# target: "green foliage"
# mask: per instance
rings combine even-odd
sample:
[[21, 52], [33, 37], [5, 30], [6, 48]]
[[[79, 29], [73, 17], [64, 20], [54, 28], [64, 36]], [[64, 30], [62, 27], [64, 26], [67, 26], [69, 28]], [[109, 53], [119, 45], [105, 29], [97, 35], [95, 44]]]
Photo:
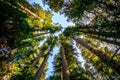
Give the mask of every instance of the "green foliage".
[[72, 18], [81, 18], [85, 11], [90, 9], [92, 7], [93, 3], [95, 0], [83, 0], [85, 1], [81, 0], [72, 0], [72, 4], [71, 5], [72, 7], [70, 15]]
[[[106, 77], [102, 77], [103, 79], [107, 79], [105, 78], [110, 79], [114, 79], [114, 77], [112, 76], [118, 77], [118, 74], [113, 70], [115, 69], [113, 69], [109, 66], [108, 66], [99, 59], [100, 58], [96, 56], [89, 51], [85, 49], [83, 49], [82, 52], [82, 54], [85, 58], [89, 66], [89, 64], [92, 64], [92, 66], [90, 66], [91, 68], [93, 66], [94, 71], [95, 71], [92, 75], [93, 77], [95, 75], [99, 77], [97, 78], [100, 78], [102, 76], [108, 76]], [[86, 69], [88, 69], [87, 66]], [[89, 75], [90, 77], [90, 74], [88, 74]], [[91, 69], [91, 71], [92, 71], [92, 70]], [[107, 74], [106, 75], [106, 73], [107, 73]], [[100, 76], [98, 76], [98, 75], [99, 75]]]
[[39, 26], [41, 29], [43, 27], [43, 23], [41, 22], [39, 21], [41, 20], [33, 20], [32, 24], [34, 24], [34, 26]]
[[65, 29], [63, 33], [66, 37], [73, 37], [75, 35], [79, 34], [79, 30], [78, 32], [79, 27], [75, 26], [70, 26], [66, 28]]
[[[0, 3], [0, 20], [1, 24], [0, 29], [0, 48], [10, 47], [11, 51], [7, 51], [6, 48], [4, 52], [0, 50], [0, 79], [5, 78], [8, 80], [33, 80], [34, 75], [37, 69], [46, 58], [47, 61], [47, 56], [52, 53], [52, 49], [60, 44], [64, 47], [66, 59], [70, 73], [70, 80], [85, 80], [89, 79], [93, 80], [94, 79], [99, 80], [104, 79], [106, 80], [115, 79], [114, 77], [119, 78], [119, 68], [117, 72], [112, 68], [116, 63], [119, 67], [119, 59], [120, 61], [119, 52], [119, 46], [120, 40], [119, 42], [120, 37], [119, 32], [120, 34], [120, 16], [119, 18], [120, 9], [119, 0], [44, 0], [42, 1], [46, 3], [45, 4], [49, 5], [50, 9], [56, 12], [59, 12], [67, 17], [69, 21], [73, 21], [75, 24], [75, 26], [70, 26], [66, 28], [65, 29], [59, 36], [55, 36], [56, 34], [55, 33], [59, 32], [62, 28], [60, 24], [53, 24], [52, 19], [53, 13], [52, 15], [50, 11], [44, 10], [42, 8], [39, 4], [35, 3], [31, 5], [26, 1], [28, 0], [1, 0]], [[81, 49], [82, 53], [82, 55], [86, 61], [85, 65], [85, 69], [82, 68], [81, 64], [76, 57], [77, 57], [78, 54], [71, 44], [73, 38], [77, 38], [83, 36], [85, 37], [81, 38], [83, 42], [87, 43], [87, 47], [91, 46], [90, 51], [82, 47]], [[60, 54], [62, 51], [60, 50], [58, 54], [54, 57], [53, 66], [54, 64], [54, 71], [53, 75], [49, 77], [50, 80], [54, 80], [61, 79], [61, 76], [63, 76], [62, 71], [62, 58]], [[108, 57], [110, 61], [103, 61], [101, 60], [105, 58], [105, 56], [99, 56], [103, 54], [101, 54], [97, 56], [91, 52], [90, 52], [92, 48], [95, 48], [95, 51], [98, 50], [97, 55], [99, 51], [108, 56]], [[45, 75], [45, 73], [48, 65], [45, 65], [43, 69], [44, 69], [40, 80], [45, 80], [46, 73]], [[31, 64], [37, 59], [39, 54], [41, 54], [40, 58], [33, 68], [31, 68]], [[44, 35], [49, 33], [49, 35], [44, 37], [42, 33], [46, 33]], [[40, 46], [42, 40], [46, 41]], [[50, 50], [51, 51], [47, 54], [48, 50]], [[31, 16], [31, 14], [35, 15], [36, 16]], [[110, 46], [108, 47], [102, 47], [104, 46]], [[25, 9], [22, 8], [23, 5]], [[111, 45], [108, 44], [113, 44]], [[111, 51], [112, 48], [112, 53]]]
[[[75, 56], [78, 54], [74, 52], [74, 50], [73, 46], [69, 43], [64, 43], [65, 53], [68, 64], [69, 69], [70, 73], [70, 80], [78, 80], [82, 79], [83, 80], [87, 80], [88, 79], [87, 75], [84, 70], [81, 66], [81, 65]], [[61, 73], [62, 68], [60, 67], [62, 66], [61, 59], [62, 61], [61, 56], [59, 52], [56, 56], [55, 54], [53, 65], [54, 63], [54, 73], [53, 71], [54, 75], [49, 78], [52, 80], [54, 80], [56, 77], [60, 79], [62, 74]]]
[[44, 1], [48, 4], [53, 11], [58, 12], [59, 12], [62, 7], [64, 0], [58, 0], [60, 1], [56, 0], [42, 0]]

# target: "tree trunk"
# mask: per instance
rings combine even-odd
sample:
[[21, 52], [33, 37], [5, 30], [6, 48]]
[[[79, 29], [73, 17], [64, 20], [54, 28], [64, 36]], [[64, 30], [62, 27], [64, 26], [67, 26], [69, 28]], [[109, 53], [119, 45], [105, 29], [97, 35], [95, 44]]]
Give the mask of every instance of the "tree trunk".
[[[111, 66], [114, 69], [118, 72], [118, 74], [120, 74], [120, 69], [119, 68], [120, 68], [120, 63], [117, 62], [116, 61], [111, 61], [111, 58], [107, 56], [106, 54], [104, 54], [102, 52], [91, 47], [90, 45], [87, 44], [87, 43], [80, 39], [76, 39], [74, 38], [74, 39], [78, 43], [81, 44], [83, 47], [87, 48], [89, 50], [97, 56], [104, 62], [107, 63], [107, 65]], [[110, 62], [111, 61], [111, 62]]]
[[62, 53], [61, 51], [62, 61], [62, 70], [63, 76], [63, 80], [71, 80], [69, 79], [70, 75], [70, 72], [69, 71], [67, 62], [65, 54], [64, 46], [62, 44], [61, 49]]
[[39, 61], [41, 56], [41, 52], [36, 59], [35, 59], [31, 65], [31, 68], [35, 66]]
[[[36, 18], [41, 19], [41, 18], [30, 10], [19, 3], [17, 4], [20, 6], [19, 9], [21, 11], [35, 17]], [[12, 6], [13, 8], [17, 8], [17, 7], [6, 1], [1, 1], [7, 4], [8, 5]]]
[[42, 19], [40, 17], [27, 8], [23, 6], [20, 4], [19, 5], [22, 11], [28, 14], [31, 14], [29, 15], [36, 17], [34, 18]]
[[112, 38], [118, 38], [119, 40], [120, 36], [117, 32], [102, 32], [98, 31], [86, 30], [79, 29], [79, 31], [84, 33], [87, 34], [92, 34], [105, 37], [109, 38], [107, 37]]
[[47, 34], [50, 32], [43, 32], [45, 33], [40, 33], [34, 34], [34, 37], [36, 37]]
[[39, 80], [41, 76], [43, 71], [46, 64], [51, 51], [52, 51], [52, 48], [50, 48], [50, 49], [47, 54], [46, 54], [44, 59], [42, 63], [38, 69], [34, 77], [34, 80]]
[[63, 80], [62, 68], [61, 67], [60, 75], [61, 79], [59, 80]]
[[111, 40], [107, 39], [94, 36], [89, 36], [95, 39], [99, 40], [112, 44], [120, 46], [120, 42], [119, 42], [115, 40]]

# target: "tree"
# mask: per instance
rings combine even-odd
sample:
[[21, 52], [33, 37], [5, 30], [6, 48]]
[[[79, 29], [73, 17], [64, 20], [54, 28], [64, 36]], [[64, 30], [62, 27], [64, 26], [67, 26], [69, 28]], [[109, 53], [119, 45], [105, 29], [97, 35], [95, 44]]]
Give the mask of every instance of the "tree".
[[97, 50], [96, 50], [84, 42], [83, 40], [79, 39], [79, 40], [74, 38], [74, 40], [89, 50], [97, 56], [100, 57], [101, 60], [106, 63], [111, 65], [111, 67], [113, 67], [119, 74], [120, 70], [119, 72], [118, 68], [120, 65], [120, 64], [114, 61], [113, 62], [113, 63], [110, 62], [111, 58], [107, 56], [107, 55], [102, 53], [101, 51]]
[[49, 56], [51, 52], [57, 41], [56, 42], [57, 37], [53, 36], [54, 37], [50, 36], [47, 41], [49, 46], [48, 48], [49, 48], [48, 52], [46, 53], [43, 61], [36, 73], [34, 77], [35, 80], [39, 80], [44, 69], [45, 65], [47, 62]]
[[[34, 74], [35, 70], [35, 68], [30, 69], [29, 66], [31, 65], [31, 63], [36, 56], [34, 55], [38, 55], [39, 51], [38, 49], [40, 42], [42, 39], [43, 38], [45, 38], [45, 36], [43, 37], [41, 33], [41, 35], [33, 36], [38, 32], [35, 28], [35, 25], [39, 26], [40, 24], [46, 24], [41, 26], [43, 27], [41, 29], [40, 27], [39, 32], [45, 32], [52, 33], [52, 34], [61, 29], [61, 26], [59, 25], [52, 24], [52, 15], [50, 12], [46, 11], [45, 11], [41, 9], [41, 11], [45, 12], [46, 16], [47, 16], [46, 19], [45, 23], [44, 22], [40, 22], [41, 19], [37, 18], [40, 16], [34, 12], [33, 6], [32, 6], [25, 1], [24, 0], [20, 1], [19, 0], [15, 1], [11, 0], [6, 0], [4, 1], [0, 1], [1, 7], [2, 12], [0, 12], [1, 16], [0, 15], [1, 19], [0, 22], [2, 22], [2, 27], [0, 27], [0, 48], [2, 48], [2, 50], [0, 52], [2, 51], [1, 56], [2, 57], [0, 57], [2, 61], [0, 61], [1, 64], [2, 62], [0, 71], [4, 72], [3, 74], [0, 74], [1, 77], [9, 76], [9, 78], [10, 80], [10, 77], [14, 77], [14, 79], [20, 79], [20, 76], [25, 79], [29, 79], [34, 76], [30, 75], [33, 74]], [[10, 63], [9, 67], [10, 66], [15, 66], [14, 69], [8, 73], [8, 70], [6, 73], [6, 71], [8, 68], [5, 70], [3, 66], [8, 65], [5, 63]], [[25, 78], [25, 75], [23, 74], [29, 75], [29, 77]], [[37, 62], [39, 58], [36, 59], [35, 63]], [[46, 26], [48, 27], [43, 29], [44, 26], [45, 28]], [[17, 77], [13, 76], [16, 75]], [[8, 8], [9, 10], [9, 11], [7, 10]], [[37, 65], [36, 63], [35, 67]], [[19, 71], [16, 70], [19, 69]], [[24, 75], [19, 75], [22, 74]], [[10, 48], [10, 52], [9, 50]], [[40, 57], [39, 55], [38, 57]], [[27, 69], [28, 67], [29, 69]], [[4, 71], [2, 71], [3, 69]], [[37, 44], [39, 45], [36, 45]], [[34, 49], [31, 49], [32, 48]], [[6, 57], [7, 56], [9, 57]], [[30, 74], [29, 73], [30, 71]]]
[[86, 61], [85, 66], [87, 74], [92, 78], [92, 77], [96, 79], [100, 79], [98, 78], [105, 79], [115, 79], [116, 76], [117, 78], [119, 74], [117, 74], [115, 70], [112, 68], [110, 68], [112, 67], [107, 65], [101, 60], [100, 59], [100, 58], [95, 55], [88, 50], [81, 46], [80, 48], [82, 49], [82, 54]]
[[[68, 21], [72, 21], [76, 26], [69, 26], [64, 29], [63, 33], [57, 37], [52, 35], [61, 30], [61, 25], [52, 22], [52, 17], [53, 15], [50, 10], [43, 10], [41, 6], [37, 3], [29, 4], [27, 0], [0, 0], [0, 20], [1, 24], [0, 29], [0, 79], [14, 80], [19, 79], [27, 80], [36, 79], [36, 80], [40, 79], [45, 80], [45, 72], [47, 69], [47, 61], [56, 43], [59, 42], [60, 49], [54, 60], [54, 75], [49, 78], [53, 80], [59, 79], [72, 80], [78, 80], [83, 79], [81, 80], [94, 79], [116, 79], [113, 77], [118, 77], [120, 72], [119, 67], [120, 67], [119, 60], [120, 60], [119, 53], [120, 38], [119, 34], [120, 30], [120, 19], [119, 15], [120, 11], [119, 0], [90, 0], [92, 1], [84, 0], [42, 0], [44, 4], [47, 4], [50, 8], [52, 10], [61, 14], [63, 14], [67, 17]], [[78, 54], [74, 48], [74, 45], [72, 40], [76, 41], [77, 45], [81, 45], [81, 52], [83, 56], [87, 63], [85, 63], [84, 70], [81, 66], [81, 63], [78, 61], [77, 56]], [[41, 40], [47, 41], [41, 45]]]
[[69, 80], [70, 78], [70, 74], [67, 61], [66, 58], [65, 51], [65, 47], [64, 46], [67, 41], [67, 38], [62, 34], [60, 35], [61, 45], [61, 49], [60, 47], [61, 51], [61, 55], [62, 63], [62, 68], [63, 80]]
[[64, 48], [64, 45], [62, 43], [61, 48], [62, 53], [61, 51], [62, 61], [62, 68], [63, 76], [63, 80], [70, 80], [69, 77], [70, 77], [70, 73], [68, 69], [68, 65], [66, 60]]
[[[86, 73], [83, 68], [82, 68], [80, 63], [76, 57], [77, 57], [78, 53], [75, 52], [75, 50], [70, 42], [71, 41], [66, 41], [68, 42], [64, 43], [64, 52], [65, 58], [67, 61], [67, 66], [70, 74], [69, 77], [70, 80], [75, 80], [73, 79], [77, 80], [82, 79], [83, 80], [87, 80], [88, 78], [86, 74]], [[63, 59], [62, 54], [62, 48], [61, 46], [60, 51], [57, 55], [56, 54], [53, 62], [54, 68], [53, 74], [54, 73], [51, 77], [50, 75], [50, 79], [53, 80], [58, 78], [59, 79], [65, 79], [63, 78], [64, 76], [62, 67], [63, 65], [62, 57]]]
[[44, 69], [44, 68], [49, 56], [52, 49], [52, 47], [45, 56], [45, 57], [42, 63], [36, 73], [34, 77], [35, 80], [39, 80]]

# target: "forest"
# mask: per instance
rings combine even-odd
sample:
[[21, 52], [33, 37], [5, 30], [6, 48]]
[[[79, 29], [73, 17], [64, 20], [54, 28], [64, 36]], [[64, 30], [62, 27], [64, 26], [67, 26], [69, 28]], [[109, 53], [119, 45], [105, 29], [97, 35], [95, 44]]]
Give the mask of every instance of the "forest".
[[[0, 58], [0, 80], [120, 80], [120, 0], [41, 0], [44, 6], [48, 6], [49, 9], [44, 10], [39, 3], [34, 3], [30, 4], [29, 1], [31, 0], [0, 0]], [[52, 12], [58, 13], [66, 17], [68, 22], [74, 23], [74, 25], [64, 27], [59, 23], [54, 23], [52, 19], [53, 15]], [[49, 57], [54, 55], [53, 62], [52, 61], [53, 68], [52, 75], [46, 78], [46, 71], [48, 70], [49, 60], [48, 62]], [[81, 55], [85, 62], [81, 62], [78, 56]], [[52, 51], [57, 47], [59, 51], [55, 53]]]

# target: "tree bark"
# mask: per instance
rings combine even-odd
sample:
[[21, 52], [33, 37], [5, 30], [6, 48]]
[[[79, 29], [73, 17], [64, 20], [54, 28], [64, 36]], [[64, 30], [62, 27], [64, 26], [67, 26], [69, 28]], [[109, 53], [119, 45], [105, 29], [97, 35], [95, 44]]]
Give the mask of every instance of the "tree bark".
[[102, 32], [98, 31], [86, 30], [79, 29], [80, 32], [87, 34], [92, 34], [105, 37], [109, 38], [107, 37], [112, 38], [118, 38], [119, 40], [120, 36], [117, 32]]
[[42, 19], [40, 17], [27, 8], [23, 6], [20, 4], [19, 5], [22, 11], [28, 14], [31, 14], [29, 15], [36, 17], [34, 18]]
[[62, 61], [62, 70], [63, 76], [63, 80], [70, 80], [70, 77], [69, 79], [70, 75], [70, 72], [69, 71], [67, 62], [65, 54], [64, 46], [62, 45], [61, 44], [61, 49], [62, 53], [61, 51]]
[[50, 49], [47, 54], [46, 54], [44, 59], [42, 63], [38, 69], [34, 77], [34, 80], [40, 80], [40, 78], [44, 69], [44, 68], [46, 64], [51, 51], [52, 51], [52, 48], [50, 48]]
[[41, 53], [39, 53], [38, 57], [35, 59], [31, 65], [31, 68], [35, 66], [39, 61], [41, 56]]
[[95, 39], [99, 40], [112, 44], [120, 46], [120, 42], [118, 42], [115, 40], [111, 40], [107, 39], [94, 36], [89, 36]]
[[35, 34], [32, 36], [36, 37], [47, 34], [50, 32], [46, 32], [42, 33]]
[[[19, 3], [17, 4], [20, 6], [19, 9], [21, 11], [35, 17], [36, 18], [41, 19], [41, 18], [30, 10]], [[17, 8], [17, 7], [6, 1], [1, 1], [3, 2], [13, 7], [13, 8]]]
[[[120, 68], [120, 63], [117, 62], [116, 61], [111, 61], [111, 58], [105, 54], [103, 54], [103, 52], [102, 52], [93, 48], [89, 45], [87, 43], [80, 39], [76, 39], [74, 38], [74, 39], [78, 43], [81, 44], [84, 47], [91, 51], [91, 52], [94, 53], [96, 56], [98, 56], [102, 61], [105, 62], [108, 66], [111, 66], [113, 69], [116, 70], [116, 72], [118, 72], [118, 74], [120, 74], [120, 69], [119, 68]], [[110, 61], [111, 61], [111, 62]]]

